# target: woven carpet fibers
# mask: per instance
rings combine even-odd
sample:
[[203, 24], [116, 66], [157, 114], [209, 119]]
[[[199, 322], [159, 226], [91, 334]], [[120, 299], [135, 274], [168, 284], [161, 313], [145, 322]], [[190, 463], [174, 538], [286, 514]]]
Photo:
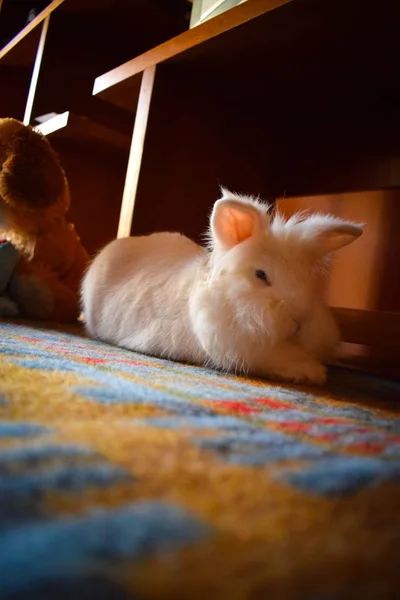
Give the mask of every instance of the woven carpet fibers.
[[331, 600], [339, 598], [398, 598], [400, 534], [400, 479], [399, 390], [395, 383], [332, 369], [328, 389], [304, 389], [226, 376], [215, 372], [142, 356], [89, 340], [76, 330], [0, 322], [0, 596], [2, 600], [170, 598], [284, 599]]

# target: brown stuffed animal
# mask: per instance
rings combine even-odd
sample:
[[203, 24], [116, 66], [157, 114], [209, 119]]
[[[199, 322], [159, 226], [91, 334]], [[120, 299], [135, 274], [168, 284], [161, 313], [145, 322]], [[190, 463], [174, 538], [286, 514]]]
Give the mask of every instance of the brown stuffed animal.
[[79, 312], [79, 285], [88, 257], [72, 224], [68, 223], [65, 217], [70, 204], [70, 194], [66, 178], [57, 156], [44, 136], [14, 119], [0, 119], [0, 240], [10, 241], [22, 255], [16, 268], [17, 282], [12, 293], [22, 315], [65, 322], [71, 322], [77, 319]]

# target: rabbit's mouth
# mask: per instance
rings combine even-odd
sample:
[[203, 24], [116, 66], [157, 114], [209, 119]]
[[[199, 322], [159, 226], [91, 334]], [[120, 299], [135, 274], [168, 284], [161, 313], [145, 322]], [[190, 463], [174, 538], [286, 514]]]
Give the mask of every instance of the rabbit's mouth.
[[293, 321], [295, 329], [291, 336], [289, 337], [292, 339], [297, 340], [301, 327], [300, 323], [293, 319]]

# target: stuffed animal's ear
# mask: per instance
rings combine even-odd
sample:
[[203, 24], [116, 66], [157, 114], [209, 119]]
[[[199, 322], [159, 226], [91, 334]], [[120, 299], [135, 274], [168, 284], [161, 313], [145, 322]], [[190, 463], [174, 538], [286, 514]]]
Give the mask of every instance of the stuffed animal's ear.
[[321, 255], [327, 255], [340, 249], [356, 240], [363, 233], [362, 226], [351, 222], [344, 221], [329, 215], [316, 214], [297, 224], [296, 227], [302, 228], [302, 236], [307, 242], [311, 243], [316, 252]]
[[227, 250], [251, 237], [260, 231], [262, 218], [261, 214], [256, 207], [247, 202], [236, 199], [225, 199], [223, 198], [215, 203], [211, 217], [210, 224], [212, 242], [213, 241]]
[[66, 182], [63, 170], [55, 153], [46, 139], [39, 133], [35, 131], [30, 127], [23, 127], [16, 135], [9, 145], [9, 152], [0, 172], [0, 194], [6, 203], [13, 208], [28, 208], [36, 209], [48, 207], [55, 203], [65, 187]]

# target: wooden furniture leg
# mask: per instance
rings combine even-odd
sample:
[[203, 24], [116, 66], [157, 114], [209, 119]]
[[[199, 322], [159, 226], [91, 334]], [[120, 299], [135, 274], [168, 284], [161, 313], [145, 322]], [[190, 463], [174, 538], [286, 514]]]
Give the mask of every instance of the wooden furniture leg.
[[32, 75], [28, 96], [25, 111], [23, 122], [25, 125], [29, 125], [31, 120], [32, 111], [39, 75], [46, 39], [50, 18], [50, 13], [44, 20], [42, 25], [42, 29], [39, 42], [34, 65]]
[[130, 151], [120, 216], [118, 230], [118, 238], [130, 236], [132, 221], [137, 188], [142, 158], [145, 137], [152, 94], [156, 67], [152, 66], [143, 72], [137, 109]]

